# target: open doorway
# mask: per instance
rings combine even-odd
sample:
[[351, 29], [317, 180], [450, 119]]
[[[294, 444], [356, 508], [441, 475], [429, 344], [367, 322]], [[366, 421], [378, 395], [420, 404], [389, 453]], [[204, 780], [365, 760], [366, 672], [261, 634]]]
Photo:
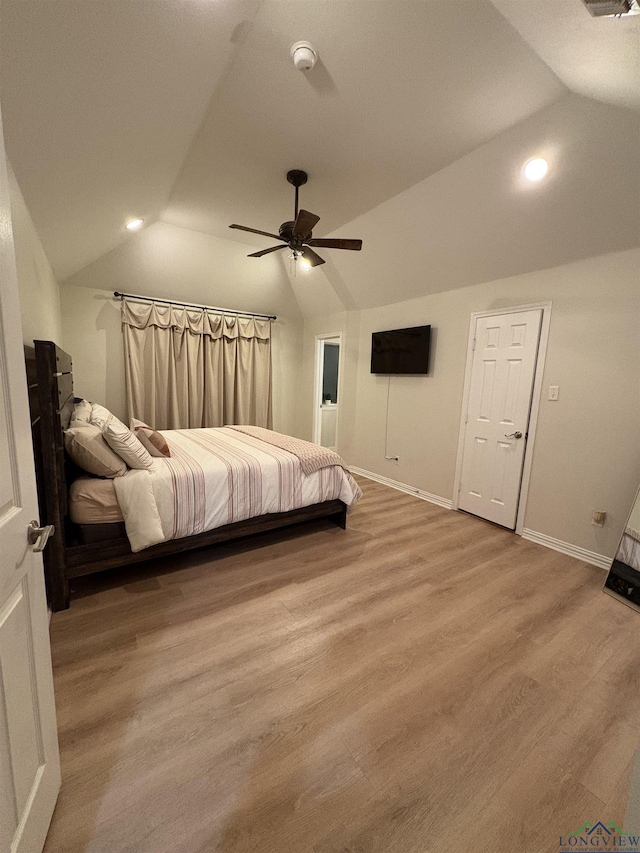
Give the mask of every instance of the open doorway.
[[338, 416], [340, 383], [341, 345], [341, 334], [325, 335], [316, 337], [316, 376], [314, 398], [314, 423], [313, 438], [314, 442], [330, 449], [336, 450], [338, 438]]

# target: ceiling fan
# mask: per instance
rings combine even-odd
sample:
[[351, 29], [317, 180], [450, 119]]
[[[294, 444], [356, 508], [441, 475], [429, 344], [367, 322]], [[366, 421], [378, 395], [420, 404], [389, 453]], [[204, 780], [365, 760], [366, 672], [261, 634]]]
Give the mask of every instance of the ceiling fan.
[[230, 228], [263, 235], [281, 240], [283, 244], [271, 247], [248, 255], [248, 257], [259, 257], [289, 247], [295, 260], [302, 259], [311, 267], [317, 266], [326, 262], [310, 247], [317, 247], [359, 251], [362, 247], [362, 240], [335, 238], [325, 238], [315, 239], [312, 235], [312, 230], [321, 218], [303, 209], [298, 209], [298, 189], [308, 181], [307, 173], [301, 170], [292, 170], [287, 173], [287, 179], [295, 188], [295, 207], [294, 220], [285, 222], [280, 226], [278, 235], [272, 233], [235, 224], [229, 225]]

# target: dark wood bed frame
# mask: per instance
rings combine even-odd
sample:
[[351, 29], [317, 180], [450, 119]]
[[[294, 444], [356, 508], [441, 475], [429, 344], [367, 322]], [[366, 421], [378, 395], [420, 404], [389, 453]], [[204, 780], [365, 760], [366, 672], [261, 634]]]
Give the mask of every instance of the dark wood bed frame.
[[32, 347], [25, 347], [25, 354], [41, 524], [54, 524], [55, 530], [44, 551], [45, 576], [49, 601], [53, 612], [68, 608], [70, 602], [69, 579], [235, 539], [314, 519], [326, 517], [344, 529], [346, 525], [346, 505], [340, 500], [329, 501], [282, 513], [264, 515], [211, 530], [197, 535], [165, 542], [136, 553], [132, 552], [122, 523], [79, 525], [72, 523], [68, 516], [68, 486], [81, 472], [70, 460], [64, 451], [64, 430], [69, 426], [74, 404], [72, 358], [52, 342], [37, 340]]

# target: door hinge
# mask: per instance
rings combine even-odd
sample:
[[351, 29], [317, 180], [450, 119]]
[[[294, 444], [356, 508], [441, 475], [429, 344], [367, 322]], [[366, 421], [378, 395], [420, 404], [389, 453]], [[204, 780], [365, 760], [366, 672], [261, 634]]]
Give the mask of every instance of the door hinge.
[[475, 351], [476, 345], [476, 340], [474, 337], [472, 345], [472, 351]]

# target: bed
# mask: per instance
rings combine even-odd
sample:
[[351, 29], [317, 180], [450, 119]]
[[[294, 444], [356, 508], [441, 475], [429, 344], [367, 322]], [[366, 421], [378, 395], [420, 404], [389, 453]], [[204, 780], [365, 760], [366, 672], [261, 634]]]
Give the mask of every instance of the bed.
[[640, 572], [640, 532], [631, 526], [627, 526], [624, 531], [616, 557], [617, 560]]
[[231, 427], [216, 429], [161, 431], [172, 452], [171, 459], [154, 459], [148, 471], [129, 470], [115, 481], [90, 477], [73, 463], [64, 450], [64, 432], [69, 426], [77, 399], [74, 394], [72, 358], [51, 341], [36, 341], [25, 352], [41, 524], [53, 524], [56, 529], [43, 554], [49, 602], [54, 612], [69, 607], [69, 581], [73, 578], [158, 557], [173, 554], [324, 517], [345, 529], [348, 505], [356, 503], [361, 493], [347, 470], [338, 465], [307, 472], [303, 460], [284, 449], [287, 441], [273, 444], [269, 436], [251, 428]]

